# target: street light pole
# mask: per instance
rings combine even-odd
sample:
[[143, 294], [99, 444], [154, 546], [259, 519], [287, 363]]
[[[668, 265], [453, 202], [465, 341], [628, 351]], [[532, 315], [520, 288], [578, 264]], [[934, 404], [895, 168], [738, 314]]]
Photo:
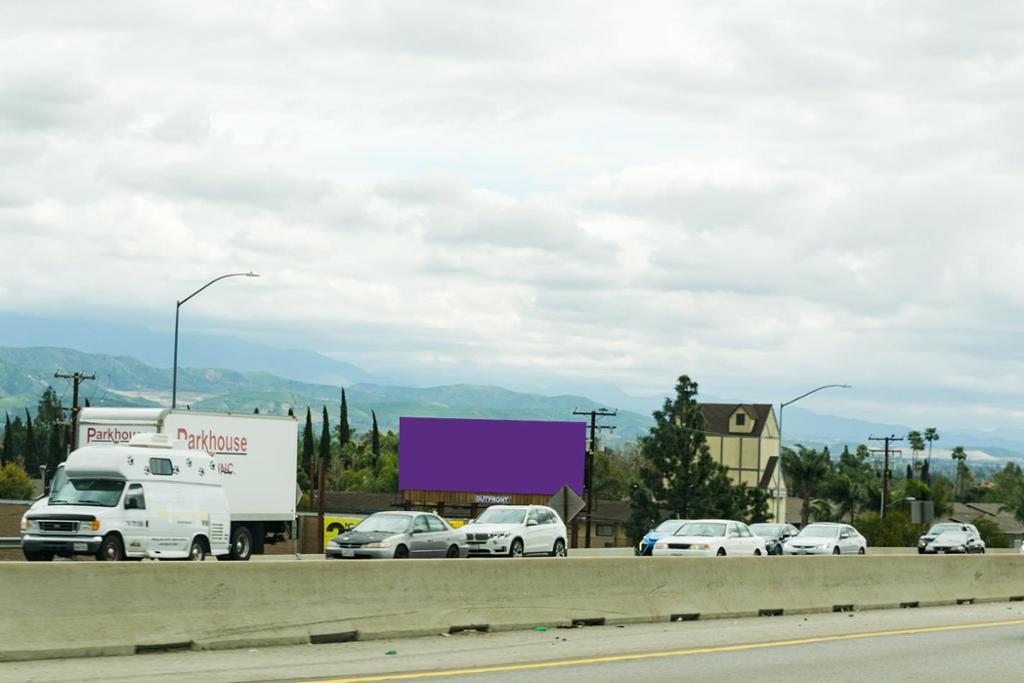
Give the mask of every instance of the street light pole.
[[[778, 421], [779, 457], [781, 459], [783, 444], [782, 438], [783, 438], [782, 428], [783, 412], [785, 407], [819, 391], [830, 388], [853, 388], [849, 384], [826, 384], [811, 390], [795, 398], [785, 402], [780, 403], [780, 407]], [[780, 497], [777, 492], [775, 498], [775, 520], [778, 524], [785, 520], [779, 520]]]
[[215, 278], [193, 292], [188, 296], [182, 300], [176, 302], [174, 342], [174, 354], [172, 376], [172, 409], [176, 408], [176, 384], [178, 353], [178, 335], [179, 329], [180, 307], [201, 292], [215, 283], [221, 280], [232, 277], [259, 277], [259, 275], [252, 272], [244, 273], [229, 273]]

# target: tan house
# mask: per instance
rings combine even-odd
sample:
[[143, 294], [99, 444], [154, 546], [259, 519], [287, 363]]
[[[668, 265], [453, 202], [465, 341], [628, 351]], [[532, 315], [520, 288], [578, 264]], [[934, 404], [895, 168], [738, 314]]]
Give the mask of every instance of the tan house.
[[781, 468], [778, 426], [772, 404], [742, 404], [702, 403], [700, 407], [708, 425], [706, 440], [713, 459], [728, 468], [732, 482], [765, 488], [770, 494], [769, 507], [774, 522], [781, 523], [786, 519], [786, 489]]

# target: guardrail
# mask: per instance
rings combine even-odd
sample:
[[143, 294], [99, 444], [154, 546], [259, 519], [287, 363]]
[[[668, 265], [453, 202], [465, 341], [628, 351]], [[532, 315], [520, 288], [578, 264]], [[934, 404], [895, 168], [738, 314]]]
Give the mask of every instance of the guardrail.
[[20, 537], [0, 537], [0, 549], [21, 549], [21, 541]]
[[[1024, 556], [917, 557], [901, 556], [852, 557], [840, 562], [830, 557], [732, 558], [602, 558], [451, 561], [447, 560], [230, 563], [0, 563], [0, 598], [5, 618], [0, 620], [0, 661], [125, 654], [175, 649], [217, 649], [350, 641], [457, 632], [467, 630], [488, 631], [561, 626], [683, 621], [1001, 601], [1024, 601]], [[82, 629], [82, 614], [88, 614], [95, 627]]]

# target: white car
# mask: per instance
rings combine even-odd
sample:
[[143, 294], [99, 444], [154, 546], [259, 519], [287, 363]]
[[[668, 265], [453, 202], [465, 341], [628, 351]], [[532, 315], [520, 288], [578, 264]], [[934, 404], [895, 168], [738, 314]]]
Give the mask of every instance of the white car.
[[672, 535], [659, 540], [654, 544], [653, 556], [690, 556], [699, 557], [737, 555], [746, 555], [761, 556], [766, 555], [765, 540], [753, 534], [746, 524], [732, 520], [723, 520], [709, 519], [691, 521], [684, 524]]
[[817, 555], [866, 554], [867, 541], [856, 529], [849, 525], [837, 523], [813, 523], [803, 528], [798, 535], [787, 540], [783, 546], [783, 555]]
[[555, 511], [549, 507], [537, 505], [496, 505], [489, 507], [474, 520], [459, 529], [465, 533], [469, 556], [507, 556], [516, 558], [528, 555], [544, 555], [556, 557], [565, 557], [567, 553], [567, 537], [565, 525]]

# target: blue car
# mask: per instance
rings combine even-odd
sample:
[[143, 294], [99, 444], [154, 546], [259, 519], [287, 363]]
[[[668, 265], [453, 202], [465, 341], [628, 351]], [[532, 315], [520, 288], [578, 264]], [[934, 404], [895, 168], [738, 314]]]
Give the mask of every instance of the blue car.
[[655, 543], [659, 540], [664, 537], [673, 535], [688, 520], [675, 519], [664, 521], [655, 528], [650, 530], [641, 540], [634, 550], [635, 555], [642, 556], [651, 556]]

